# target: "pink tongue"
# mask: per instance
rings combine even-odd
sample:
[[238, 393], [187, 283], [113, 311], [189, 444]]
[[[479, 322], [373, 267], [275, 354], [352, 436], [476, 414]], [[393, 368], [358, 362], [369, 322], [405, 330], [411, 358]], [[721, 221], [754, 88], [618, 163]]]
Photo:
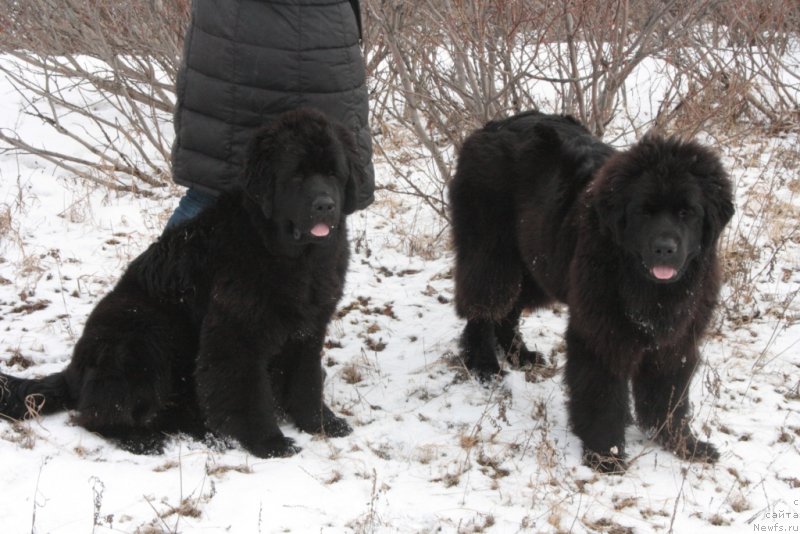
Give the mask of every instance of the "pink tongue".
[[319, 223], [313, 227], [310, 231], [311, 234], [317, 237], [323, 237], [327, 236], [330, 232], [330, 228], [327, 224]]
[[654, 277], [660, 280], [668, 280], [674, 277], [677, 271], [672, 267], [666, 266], [654, 266], [651, 271]]

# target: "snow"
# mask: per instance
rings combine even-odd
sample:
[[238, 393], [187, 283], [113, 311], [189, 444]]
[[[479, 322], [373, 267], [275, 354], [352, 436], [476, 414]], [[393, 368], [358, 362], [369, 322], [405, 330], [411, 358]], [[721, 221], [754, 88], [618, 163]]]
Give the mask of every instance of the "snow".
[[[325, 394], [334, 411], [345, 416], [355, 430], [348, 438], [329, 439], [300, 433], [289, 423], [282, 429], [304, 449], [292, 458], [262, 460], [239, 449], [219, 450], [186, 438], [176, 438], [161, 456], [135, 456], [70, 423], [69, 413], [21, 423], [0, 422], [0, 513], [4, 532], [68, 533], [103, 532], [677, 532], [752, 532], [776, 524], [788, 532], [800, 526], [800, 469], [800, 255], [797, 137], [787, 136], [720, 148], [736, 184], [739, 209], [723, 246], [732, 251], [745, 242], [756, 252], [752, 256], [729, 254], [732, 279], [724, 290], [719, 317], [701, 349], [707, 362], [693, 382], [694, 428], [718, 446], [723, 458], [715, 465], [685, 463], [653, 443], [637, 428], [628, 429], [631, 469], [623, 476], [600, 476], [580, 464], [580, 443], [568, 428], [561, 372], [567, 310], [562, 305], [527, 315], [521, 328], [529, 345], [553, 358], [558, 368], [541, 376], [510, 370], [503, 381], [486, 388], [467, 376], [455, 355], [462, 323], [453, 310], [452, 256], [442, 224], [417, 199], [380, 189], [374, 206], [349, 218], [353, 257], [339, 317], [332, 322], [323, 361], [328, 373]], [[22, 376], [49, 374], [65, 366], [86, 317], [133, 257], [159, 234], [181, 191], [159, 191], [150, 198], [90, 188], [37, 158], [2, 153], [0, 167], [0, 371]], [[49, 131], [20, 116], [20, 99], [4, 85], [0, 127], [34, 131], [43, 144], [60, 142]], [[392, 184], [393, 170], [378, 160], [378, 183]], [[779, 164], [786, 152], [794, 155], [794, 166]], [[783, 203], [783, 212], [763, 213]]]

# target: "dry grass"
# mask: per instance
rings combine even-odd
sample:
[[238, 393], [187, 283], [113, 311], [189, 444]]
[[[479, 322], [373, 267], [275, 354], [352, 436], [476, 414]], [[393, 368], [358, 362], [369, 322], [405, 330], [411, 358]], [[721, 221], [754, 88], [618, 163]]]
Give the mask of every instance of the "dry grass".
[[[795, 189], [800, 161], [800, 150], [785, 143], [772, 151], [766, 141], [757, 142], [753, 145], [745, 144], [739, 151], [731, 154], [730, 170], [737, 182], [737, 195], [741, 200], [737, 213], [721, 244], [721, 259], [729, 296], [721, 302], [720, 312], [724, 319], [735, 327], [745, 326], [765, 313], [771, 313], [781, 320], [798, 320], [789, 311], [797, 297], [797, 290], [784, 293], [778, 302], [765, 289], [772, 280], [790, 284], [794, 266], [787, 262], [786, 250], [800, 243], [800, 203]], [[773, 301], [766, 309], [763, 304]]]
[[16, 444], [21, 448], [30, 450], [35, 447], [38, 437], [29, 421], [11, 421], [11, 423], [6, 430], [4, 430], [0, 436], [4, 440]]
[[236, 466], [228, 465], [221, 465], [207, 466], [206, 473], [210, 476], [220, 476], [230, 472], [234, 472], [242, 474], [252, 474], [253, 472], [252, 466], [246, 464], [234, 465]]
[[12, 232], [12, 224], [13, 220], [10, 205], [3, 203], [5, 204], [0, 204], [0, 240], [5, 239], [8, 234]]
[[348, 384], [353, 385], [357, 384], [363, 381], [364, 379], [358, 364], [354, 363], [350, 363], [345, 365], [340, 372], [343, 381]]

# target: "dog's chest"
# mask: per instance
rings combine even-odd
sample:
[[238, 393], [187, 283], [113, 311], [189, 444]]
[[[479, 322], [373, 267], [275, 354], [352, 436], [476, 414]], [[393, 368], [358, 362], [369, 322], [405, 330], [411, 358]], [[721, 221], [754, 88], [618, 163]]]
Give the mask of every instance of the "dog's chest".
[[666, 298], [657, 294], [648, 294], [644, 299], [642, 295], [637, 295], [637, 298], [623, 298], [626, 319], [651, 343], [648, 349], [655, 349], [672, 345], [680, 340], [685, 335], [687, 327], [692, 321], [695, 311], [690, 302], [683, 299], [679, 299], [672, 295]]
[[341, 291], [343, 281], [334, 266], [326, 263], [304, 263], [292, 265], [283, 265], [269, 270], [270, 279], [266, 291], [274, 295], [280, 294], [282, 302], [292, 302], [301, 307], [322, 304]]
[[344, 270], [338, 267], [335, 255], [322, 254], [299, 259], [293, 262], [282, 262], [274, 268], [275, 275], [272, 280], [271, 293], [281, 293], [281, 302], [292, 302], [296, 308], [307, 309], [331, 308], [330, 313], [341, 296], [344, 284]]

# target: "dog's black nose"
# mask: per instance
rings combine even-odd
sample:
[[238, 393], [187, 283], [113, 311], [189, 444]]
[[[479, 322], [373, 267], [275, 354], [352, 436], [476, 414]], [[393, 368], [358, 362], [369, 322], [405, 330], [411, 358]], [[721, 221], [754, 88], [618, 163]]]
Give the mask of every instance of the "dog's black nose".
[[660, 236], [653, 239], [651, 243], [651, 250], [654, 255], [659, 258], [663, 258], [668, 257], [676, 253], [678, 249], [678, 241], [676, 238], [668, 236]]
[[335, 202], [330, 196], [326, 195], [321, 195], [314, 200], [312, 204], [312, 210], [318, 212], [329, 212], [334, 210], [335, 206]]

